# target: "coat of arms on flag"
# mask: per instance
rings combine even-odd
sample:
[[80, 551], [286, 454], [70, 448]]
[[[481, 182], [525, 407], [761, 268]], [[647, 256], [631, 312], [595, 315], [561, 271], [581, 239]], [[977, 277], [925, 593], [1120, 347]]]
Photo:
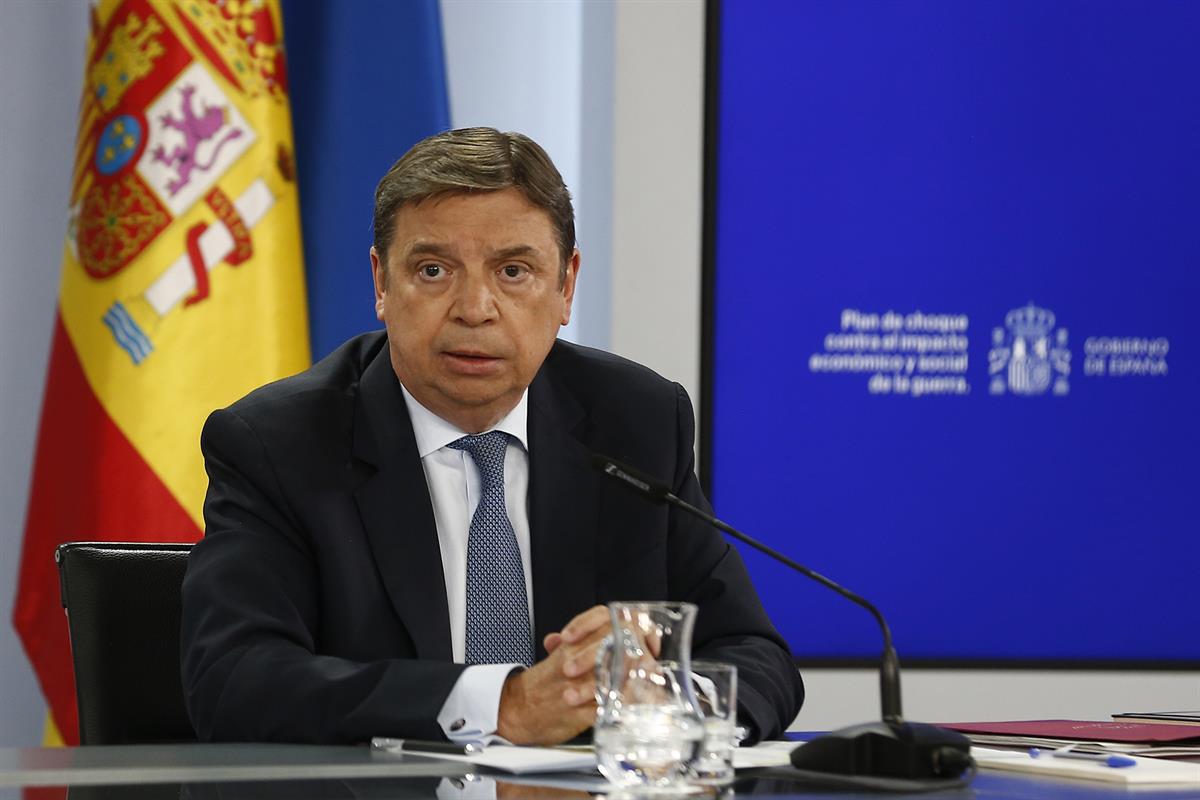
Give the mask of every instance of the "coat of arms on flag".
[[[267, 5], [250, 2], [181, 2], [152, 4], [147, 0], [131, 0], [120, 5], [99, 37], [87, 73], [76, 173], [74, 221], [68, 243], [86, 276], [101, 282], [119, 275], [185, 217], [199, 217], [175, 237], [175, 257], [155, 258], [159, 274], [146, 276], [140, 288], [131, 282], [115, 293], [100, 319], [134, 365], [141, 365], [154, 351], [155, 330], [173, 309], [205, 300], [211, 292], [209, 273], [222, 262], [235, 267], [248, 259], [253, 251], [253, 228], [275, 202], [279, 183], [290, 183], [291, 175], [277, 168], [276, 157], [256, 161], [263, 175], [235, 177], [231, 172], [260, 139], [254, 123], [241, 111], [244, 104], [261, 104], [286, 113], [285, 83], [276, 25]], [[207, 206], [208, 219], [192, 210], [200, 203]], [[225, 187], [244, 183], [250, 181], [231, 196]]]

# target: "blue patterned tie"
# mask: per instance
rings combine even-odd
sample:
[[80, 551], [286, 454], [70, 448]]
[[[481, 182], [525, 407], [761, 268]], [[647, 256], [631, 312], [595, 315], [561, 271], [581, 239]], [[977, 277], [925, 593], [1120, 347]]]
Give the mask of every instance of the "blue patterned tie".
[[487, 434], [466, 436], [448, 444], [452, 448], [469, 453], [479, 470], [481, 482], [481, 496], [470, 525], [467, 552], [466, 590], [466, 664], [518, 663], [532, 666], [533, 652], [524, 573], [516, 537], [506, 511], [504, 484], [504, 463], [508, 436], [499, 430]]

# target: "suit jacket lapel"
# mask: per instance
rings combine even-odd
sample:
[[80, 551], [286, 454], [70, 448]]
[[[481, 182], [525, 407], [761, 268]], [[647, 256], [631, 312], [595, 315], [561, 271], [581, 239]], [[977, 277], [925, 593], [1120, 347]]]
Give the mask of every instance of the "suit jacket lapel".
[[529, 510], [530, 517], [536, 659], [546, 656], [542, 641], [547, 633], [560, 630], [575, 615], [596, 603], [596, 529], [599, 510], [596, 474], [590, 466], [590, 452], [573, 434], [584, 422], [583, 411], [571, 396], [556, 385], [544, 366], [530, 387], [529, 417], [530, 465]]
[[452, 661], [452, 652], [447, 601], [438, 537], [428, 488], [401, 388], [390, 363], [389, 349], [385, 340], [382, 350], [368, 366], [360, 380], [354, 423], [354, 456], [376, 468], [376, 472], [355, 490], [355, 499], [382, 579], [395, 609], [412, 638], [419, 658]]

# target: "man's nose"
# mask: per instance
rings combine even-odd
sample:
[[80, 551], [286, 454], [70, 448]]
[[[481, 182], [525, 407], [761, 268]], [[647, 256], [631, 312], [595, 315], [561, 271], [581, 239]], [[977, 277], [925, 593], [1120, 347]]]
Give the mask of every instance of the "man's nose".
[[497, 314], [496, 298], [494, 288], [488, 280], [488, 276], [468, 273], [460, 283], [456, 295], [454, 309], [455, 317], [465, 324], [473, 326], [480, 325], [493, 320]]

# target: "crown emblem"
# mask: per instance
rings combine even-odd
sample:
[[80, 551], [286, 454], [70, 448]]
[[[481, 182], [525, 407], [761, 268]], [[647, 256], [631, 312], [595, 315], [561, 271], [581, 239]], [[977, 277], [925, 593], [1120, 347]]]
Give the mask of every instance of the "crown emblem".
[[268, 7], [259, 0], [192, 2], [184, 4], [177, 1], [177, 12], [194, 39], [208, 55], [214, 66], [235, 86], [252, 98], [266, 94], [277, 100], [282, 99], [286, 82], [281, 41]]
[[155, 62], [166, 50], [156, 37], [163, 31], [161, 23], [153, 16], [144, 21], [132, 12], [125, 22], [115, 28], [108, 48], [89, 71], [89, 80], [94, 89], [95, 98], [105, 112], [113, 110], [132, 84], [149, 73]]
[[1005, 325], [1011, 331], [1013, 336], [1033, 340], [1044, 338], [1055, 325], [1055, 317], [1054, 312], [1035, 306], [1031, 301], [1027, 306], [1010, 311], [1005, 317]]
[[1011, 310], [1005, 317], [1005, 328], [993, 328], [993, 345], [989, 352], [990, 394], [1001, 395], [1007, 392], [1028, 396], [1044, 394], [1052, 385], [1054, 395], [1065, 395], [1069, 392], [1070, 352], [1068, 345], [1068, 331], [1064, 328], [1055, 329], [1056, 317], [1052, 311], [1037, 306], [1031, 302], [1026, 306]]

